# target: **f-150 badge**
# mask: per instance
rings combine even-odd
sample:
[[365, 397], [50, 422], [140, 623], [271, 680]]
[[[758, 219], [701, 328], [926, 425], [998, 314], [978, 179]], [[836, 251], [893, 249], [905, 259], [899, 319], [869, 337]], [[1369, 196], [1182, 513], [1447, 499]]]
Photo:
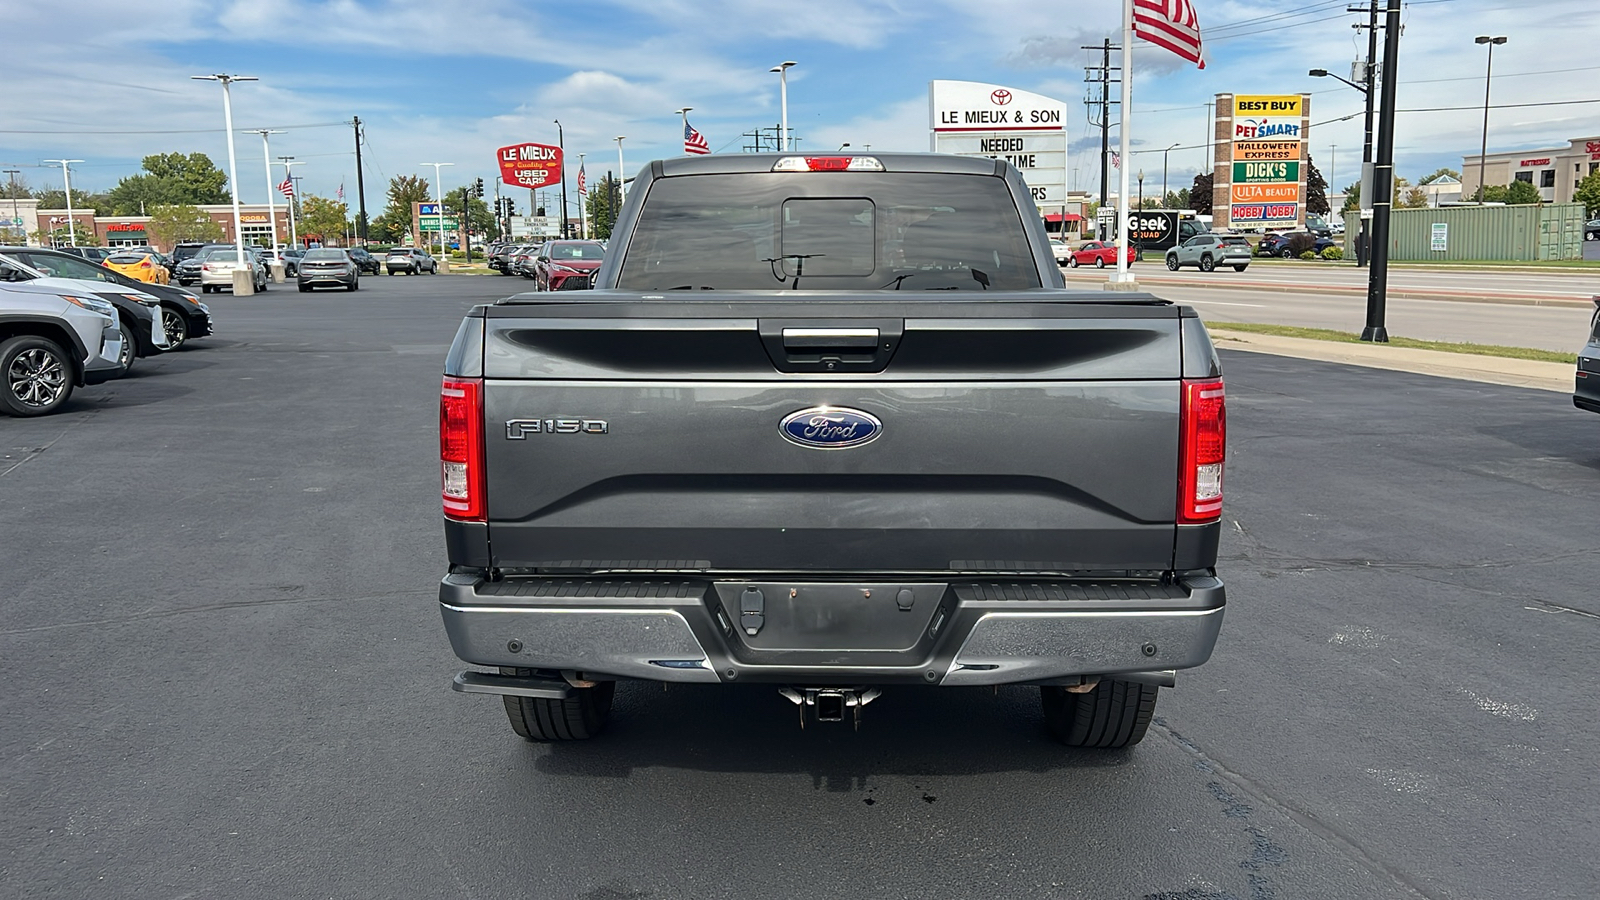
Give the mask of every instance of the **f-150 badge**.
[[841, 407], [820, 406], [797, 411], [785, 417], [780, 424], [780, 432], [785, 439], [799, 446], [817, 449], [844, 449], [862, 446], [876, 439], [882, 433], [882, 423], [877, 417], [863, 411]]
[[528, 434], [608, 434], [608, 424], [605, 420], [574, 418], [548, 418], [546, 419], [514, 419], [506, 421], [506, 439], [511, 440], [525, 440]]

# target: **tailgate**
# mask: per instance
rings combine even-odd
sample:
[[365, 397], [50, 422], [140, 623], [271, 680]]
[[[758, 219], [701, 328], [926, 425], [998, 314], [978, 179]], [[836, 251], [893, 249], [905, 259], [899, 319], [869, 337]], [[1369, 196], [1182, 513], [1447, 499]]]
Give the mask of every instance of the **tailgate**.
[[834, 303], [722, 301], [500, 305], [486, 310], [483, 359], [489, 547], [495, 566], [560, 571], [884, 572], [1161, 571], [1170, 569], [1174, 552], [1182, 322], [1179, 308], [1158, 304], [915, 301]]

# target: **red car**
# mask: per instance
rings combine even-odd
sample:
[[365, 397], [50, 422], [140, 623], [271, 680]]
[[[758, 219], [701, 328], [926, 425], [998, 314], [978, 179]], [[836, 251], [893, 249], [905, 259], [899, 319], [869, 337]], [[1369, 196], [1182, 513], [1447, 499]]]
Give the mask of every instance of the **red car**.
[[535, 289], [552, 291], [589, 289], [592, 274], [599, 268], [604, 256], [604, 247], [599, 242], [580, 240], [556, 240], [545, 243], [540, 249], [534, 263]]
[[[1083, 265], [1092, 264], [1101, 269], [1109, 265], [1115, 265], [1117, 260], [1116, 243], [1091, 241], [1083, 244], [1077, 250], [1071, 251], [1068, 264], [1072, 267]], [[1127, 249], [1127, 260], [1130, 265], [1138, 259], [1138, 250], [1131, 244]]]

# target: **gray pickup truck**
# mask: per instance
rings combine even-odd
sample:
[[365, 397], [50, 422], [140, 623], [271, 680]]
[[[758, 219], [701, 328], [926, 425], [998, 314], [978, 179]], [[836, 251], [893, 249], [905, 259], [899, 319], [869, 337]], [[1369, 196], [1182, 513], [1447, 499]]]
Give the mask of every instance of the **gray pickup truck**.
[[1161, 686], [1208, 659], [1220, 631], [1226, 594], [1215, 570], [1221, 516], [1225, 411], [1220, 362], [1196, 312], [1143, 294], [1067, 290], [1026, 183], [1005, 161], [887, 152], [870, 156], [749, 154], [654, 161], [634, 180], [592, 293], [520, 295], [470, 311], [447, 357], [441, 396], [442, 497], [450, 568], [439, 589], [443, 622], [456, 655], [479, 668], [456, 675], [455, 690], [501, 695], [514, 732], [534, 742], [590, 738], [605, 726], [617, 680], [770, 685], [799, 708], [800, 722], [852, 720], [886, 688], [1038, 685], [1047, 727], [1068, 746], [1123, 748], [1143, 738]]

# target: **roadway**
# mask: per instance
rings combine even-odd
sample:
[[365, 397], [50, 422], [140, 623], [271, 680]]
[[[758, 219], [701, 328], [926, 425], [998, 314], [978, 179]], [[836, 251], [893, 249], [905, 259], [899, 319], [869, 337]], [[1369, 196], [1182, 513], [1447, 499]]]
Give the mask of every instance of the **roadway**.
[[466, 307], [524, 285], [501, 277], [367, 278], [358, 294], [211, 296], [221, 333], [142, 364], [132, 377], [79, 393], [57, 417], [0, 421], [0, 676], [0, 872], [14, 897], [525, 897], [604, 900], [995, 897], [1239, 900], [1243, 898], [1589, 900], [1600, 877], [1594, 666], [1596, 551], [1585, 528], [1600, 477], [1599, 420], [1558, 394], [1226, 351], [1231, 451], [1221, 573], [1229, 584], [1229, 617], [1214, 659], [1163, 693], [1148, 740], [1126, 753], [1067, 752], [1046, 736], [1033, 689], [893, 689], [868, 709], [863, 728], [797, 728], [795, 710], [768, 686], [621, 687], [611, 728], [588, 745], [532, 746], [512, 736], [498, 701], [450, 692], [456, 662], [438, 620], [436, 585], [445, 568], [438, 504], [437, 397], [442, 355]]
[[[1531, 275], [1490, 271], [1452, 272], [1392, 269], [1391, 286], [1439, 293], [1438, 300], [1391, 296], [1387, 302], [1387, 326], [1391, 335], [1430, 340], [1496, 344], [1572, 352], [1583, 345], [1594, 309], [1587, 298], [1600, 292], [1600, 270]], [[1365, 270], [1310, 264], [1305, 265], [1255, 264], [1242, 274], [1228, 269], [1206, 274], [1187, 268], [1176, 274], [1148, 260], [1132, 267], [1139, 284], [1157, 296], [1195, 306], [1208, 321], [1267, 323], [1360, 332], [1366, 320]], [[1110, 277], [1100, 269], [1064, 269], [1069, 286], [1097, 287]], [[1484, 302], [1483, 298], [1507, 295], [1534, 300], [1524, 287], [1524, 279], [1538, 286], [1540, 299], [1567, 301], [1559, 305]], [[1471, 301], [1448, 300], [1446, 291], [1477, 298]]]

